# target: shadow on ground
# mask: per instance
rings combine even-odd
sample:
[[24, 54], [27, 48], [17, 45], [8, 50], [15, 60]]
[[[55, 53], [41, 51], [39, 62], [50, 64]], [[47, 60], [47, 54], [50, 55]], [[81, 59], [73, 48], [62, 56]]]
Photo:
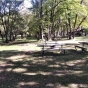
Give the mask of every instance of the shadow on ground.
[[8, 43], [5, 43], [1, 42], [3, 43], [0, 42], [1, 47], [2, 46], [7, 45], [5, 46], [16, 45], [28, 43], [36, 43], [37, 41], [38, 40], [32, 41], [23, 41], [19, 40], [17, 43], [17, 41], [11, 42], [7, 44]]
[[41, 52], [29, 52], [11, 51], [3, 51], [1, 52], [0, 53], [0, 88], [88, 88], [88, 55], [87, 51], [86, 53], [74, 51], [70, 51], [65, 54], [65, 55], [58, 53], [45, 53], [42, 57]]

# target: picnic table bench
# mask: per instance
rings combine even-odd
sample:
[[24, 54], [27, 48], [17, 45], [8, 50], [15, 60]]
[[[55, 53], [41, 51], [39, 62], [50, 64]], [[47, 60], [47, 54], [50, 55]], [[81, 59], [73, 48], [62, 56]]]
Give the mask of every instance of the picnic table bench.
[[76, 45], [75, 48], [75, 49], [80, 48], [82, 51], [83, 52], [87, 50], [87, 49], [82, 46], [80, 46]]
[[[76, 49], [77, 51], [77, 47], [78, 48], [82, 50], [82, 52], [87, 51], [87, 47], [84, 46], [88, 45], [88, 42], [84, 41], [47, 41], [43, 43], [38, 45], [40, 47], [42, 47], [42, 55], [44, 55], [44, 52], [47, 51], [61, 51], [61, 53], [65, 54], [67, 50], [69, 50]], [[73, 46], [74, 48], [72, 48]], [[69, 45], [69, 46], [68, 47], [68, 45]], [[74, 47], [74, 46], [75, 46], [76, 47]]]
[[[62, 54], [65, 54], [67, 50], [71, 50], [73, 48], [69, 47], [66, 47], [67, 43], [68, 45], [69, 43], [59, 42], [46, 42], [37, 46], [42, 47], [42, 55], [44, 55], [44, 52], [47, 51], [61, 51]], [[79, 44], [77, 43], [70, 43], [71, 44]]]
[[67, 49], [62, 47], [65, 45], [60, 44], [62, 45], [53, 45], [47, 48], [47, 47], [42, 49], [44, 55], [45, 50], [46, 51], [61, 51], [61, 53], [65, 54], [65, 52]]
[[86, 49], [85, 45], [88, 45], [88, 42], [82, 41], [84, 42], [78, 42], [82, 45], [81, 46], [77, 45], [76, 44], [75, 49], [79, 48], [83, 51], [81, 52], [87, 51], [87, 47]]
[[83, 46], [88, 45], [88, 42], [79, 42], [82, 43]]

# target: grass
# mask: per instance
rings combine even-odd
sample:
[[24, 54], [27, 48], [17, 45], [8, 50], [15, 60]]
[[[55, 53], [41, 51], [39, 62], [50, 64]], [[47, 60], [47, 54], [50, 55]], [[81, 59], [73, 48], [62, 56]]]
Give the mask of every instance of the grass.
[[30, 43], [26, 42], [28, 43], [18, 43], [8, 45], [0, 46], [0, 88], [88, 88], [88, 52], [84, 52], [73, 50], [71, 50], [67, 51], [65, 55], [63, 55], [59, 52], [49, 52], [45, 53], [43, 57], [42, 57], [40, 49], [36, 45], [36, 43]]
[[81, 37], [76, 37], [75, 39], [79, 40], [86, 41], [88, 42], [88, 36], [83, 36]]

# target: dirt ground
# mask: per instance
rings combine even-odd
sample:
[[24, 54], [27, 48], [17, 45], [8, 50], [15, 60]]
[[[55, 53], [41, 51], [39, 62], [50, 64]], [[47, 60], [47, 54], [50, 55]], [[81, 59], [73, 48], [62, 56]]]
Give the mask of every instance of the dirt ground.
[[19, 46], [14, 48], [13, 46], [9, 46], [8, 45], [7, 50], [3, 50], [3, 48], [0, 52], [0, 88], [88, 88], [88, 52], [84, 52], [73, 50], [71, 50], [67, 51], [65, 55], [64, 55], [59, 52], [46, 52], [42, 57], [41, 48], [36, 46], [37, 45], [29, 44], [20, 44]]

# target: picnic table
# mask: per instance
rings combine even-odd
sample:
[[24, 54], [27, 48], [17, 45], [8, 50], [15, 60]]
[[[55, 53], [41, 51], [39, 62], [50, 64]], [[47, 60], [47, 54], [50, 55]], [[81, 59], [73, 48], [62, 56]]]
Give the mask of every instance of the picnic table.
[[80, 42], [80, 46], [78, 45], [75, 46], [75, 49], [79, 48], [83, 51], [81, 52], [87, 51], [87, 47], [84, 46], [88, 45], [88, 42], [84, 41], [80, 41], [79, 44]]
[[62, 52], [62, 49], [65, 54], [64, 48], [63, 50], [63, 46], [66, 44], [60, 44], [49, 42], [51, 43], [47, 42], [49, 43], [46, 43], [38, 45], [40, 47], [42, 47], [42, 53], [44, 56], [44, 52], [47, 51], [54, 51], [59, 50], [57, 51], [61, 50]]
[[42, 55], [44, 55], [44, 52], [47, 51], [57, 51], [55, 50], [60, 51], [61, 51], [64, 55], [66, 50], [71, 50], [71, 47], [64, 47], [67, 45], [78, 45], [80, 43], [76, 42], [64, 41], [46, 41], [42, 43], [37, 46], [42, 47]]
[[84, 41], [83, 41], [81, 42], [80, 42], [84, 48], [85, 45], [88, 45], [88, 42]]

